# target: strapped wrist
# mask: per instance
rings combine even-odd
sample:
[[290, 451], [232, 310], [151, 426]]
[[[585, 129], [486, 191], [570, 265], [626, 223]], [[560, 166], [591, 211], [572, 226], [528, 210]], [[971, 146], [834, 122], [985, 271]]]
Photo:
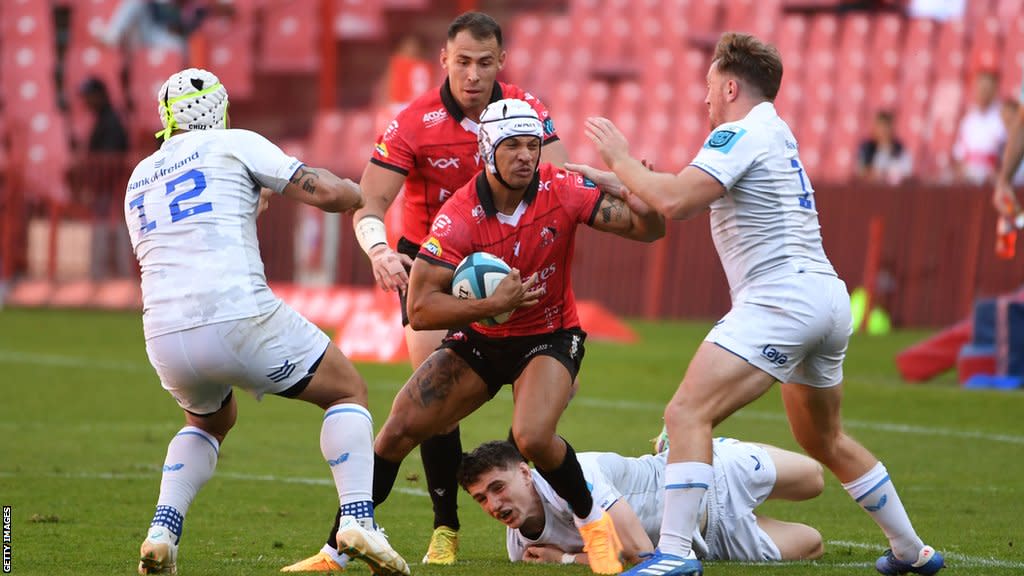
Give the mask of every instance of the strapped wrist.
[[368, 255], [373, 248], [382, 244], [386, 246], [387, 242], [386, 229], [383, 221], [380, 217], [371, 215], [361, 218], [355, 225], [355, 234], [358, 242], [363, 251]]

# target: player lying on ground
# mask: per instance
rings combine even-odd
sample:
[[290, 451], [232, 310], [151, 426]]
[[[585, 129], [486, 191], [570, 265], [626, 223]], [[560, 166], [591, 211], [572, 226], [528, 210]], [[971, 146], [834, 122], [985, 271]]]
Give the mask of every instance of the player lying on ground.
[[[726, 438], [715, 439], [713, 459], [715, 479], [700, 515], [699, 529], [694, 535], [694, 553], [702, 559], [762, 562], [820, 558], [824, 550], [820, 532], [804, 524], [786, 522], [755, 513], [755, 508], [768, 499], [803, 501], [819, 496], [823, 487], [822, 467], [811, 458], [772, 446], [754, 444]], [[485, 443], [464, 456], [458, 479], [461, 485], [489, 515], [507, 526], [506, 541], [509, 560], [540, 563], [587, 563], [587, 556], [567, 502], [556, 494], [540, 474], [530, 468], [513, 446], [504, 440]], [[608, 452], [585, 452], [577, 455], [596, 504], [610, 514], [623, 547], [624, 558], [633, 563], [653, 551], [659, 536], [663, 507], [667, 444], [664, 451], [635, 458]]]

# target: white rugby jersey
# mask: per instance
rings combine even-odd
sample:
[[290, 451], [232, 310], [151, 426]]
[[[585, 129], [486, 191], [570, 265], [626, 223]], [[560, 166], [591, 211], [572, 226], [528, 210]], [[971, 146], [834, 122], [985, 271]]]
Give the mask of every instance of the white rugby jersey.
[[263, 137], [249, 130], [234, 129], [185, 132], [166, 140], [159, 150], [139, 163], [129, 180], [125, 201], [125, 217], [134, 251], [140, 264], [143, 301], [143, 325], [146, 338], [219, 322], [256, 316], [272, 311], [280, 303], [267, 286], [256, 234], [256, 215], [261, 185], [280, 193], [302, 163]]
[[[634, 511], [652, 542], [657, 543], [659, 539], [664, 502], [664, 473], [667, 457], [667, 451], [657, 455], [646, 455], [634, 458], [608, 452], [584, 452], [577, 455], [595, 505], [607, 510], [622, 497]], [[509, 558], [514, 562], [521, 561], [527, 547], [548, 544], [566, 551], [582, 552], [584, 543], [574, 522], [573, 515], [566, 501], [561, 498], [536, 470], [532, 470], [533, 479], [545, 511], [545, 525], [538, 539], [529, 539], [516, 529], [506, 527], [506, 541]], [[693, 550], [700, 557], [707, 556], [707, 547], [700, 533], [695, 533], [693, 541]]]
[[800, 162], [797, 142], [788, 126], [778, 115], [772, 102], [764, 102], [754, 107], [744, 119], [719, 125], [708, 137], [691, 165], [705, 171], [724, 185], [726, 194], [711, 204], [711, 227], [713, 239], [734, 296], [752, 280], [766, 273], [816, 272], [837, 275], [823, 249], [813, 187]]

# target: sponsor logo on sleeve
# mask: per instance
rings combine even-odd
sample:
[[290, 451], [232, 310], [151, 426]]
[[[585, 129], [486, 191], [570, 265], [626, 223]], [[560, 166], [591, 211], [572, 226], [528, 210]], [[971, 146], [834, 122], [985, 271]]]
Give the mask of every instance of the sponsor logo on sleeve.
[[390, 141], [395, 134], [399, 126], [398, 120], [393, 120], [388, 126], [384, 133], [383, 138], [384, 141]]
[[376, 143], [375, 149], [376, 153], [382, 157], [387, 158], [389, 155], [388, 149], [386, 143], [382, 142]]
[[428, 252], [436, 257], [441, 257], [443, 251], [440, 242], [436, 237], [433, 236], [423, 243], [422, 248]]
[[555, 126], [553, 120], [550, 118], [546, 118], [543, 122], [543, 127], [545, 136], [551, 136], [555, 131]]
[[444, 214], [439, 214], [432, 225], [431, 232], [436, 236], [445, 236], [449, 231], [451, 224], [451, 218]]
[[726, 129], [719, 129], [712, 133], [704, 144], [704, 148], [719, 151], [723, 153], [728, 153], [739, 139], [746, 133], [746, 130], [741, 128], [730, 128]]

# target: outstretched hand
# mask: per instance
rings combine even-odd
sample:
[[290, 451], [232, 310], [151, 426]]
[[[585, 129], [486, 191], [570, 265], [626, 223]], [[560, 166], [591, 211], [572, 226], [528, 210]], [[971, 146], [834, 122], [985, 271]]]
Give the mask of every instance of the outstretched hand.
[[595, 144], [603, 160], [608, 167], [614, 170], [616, 163], [630, 157], [629, 144], [622, 132], [608, 119], [601, 117], [591, 117], [586, 120], [584, 132]]
[[375, 278], [381, 289], [387, 291], [404, 291], [408, 284], [408, 275], [407, 270], [412, 264], [412, 260], [409, 256], [395, 251], [384, 243], [372, 249], [369, 254]]

